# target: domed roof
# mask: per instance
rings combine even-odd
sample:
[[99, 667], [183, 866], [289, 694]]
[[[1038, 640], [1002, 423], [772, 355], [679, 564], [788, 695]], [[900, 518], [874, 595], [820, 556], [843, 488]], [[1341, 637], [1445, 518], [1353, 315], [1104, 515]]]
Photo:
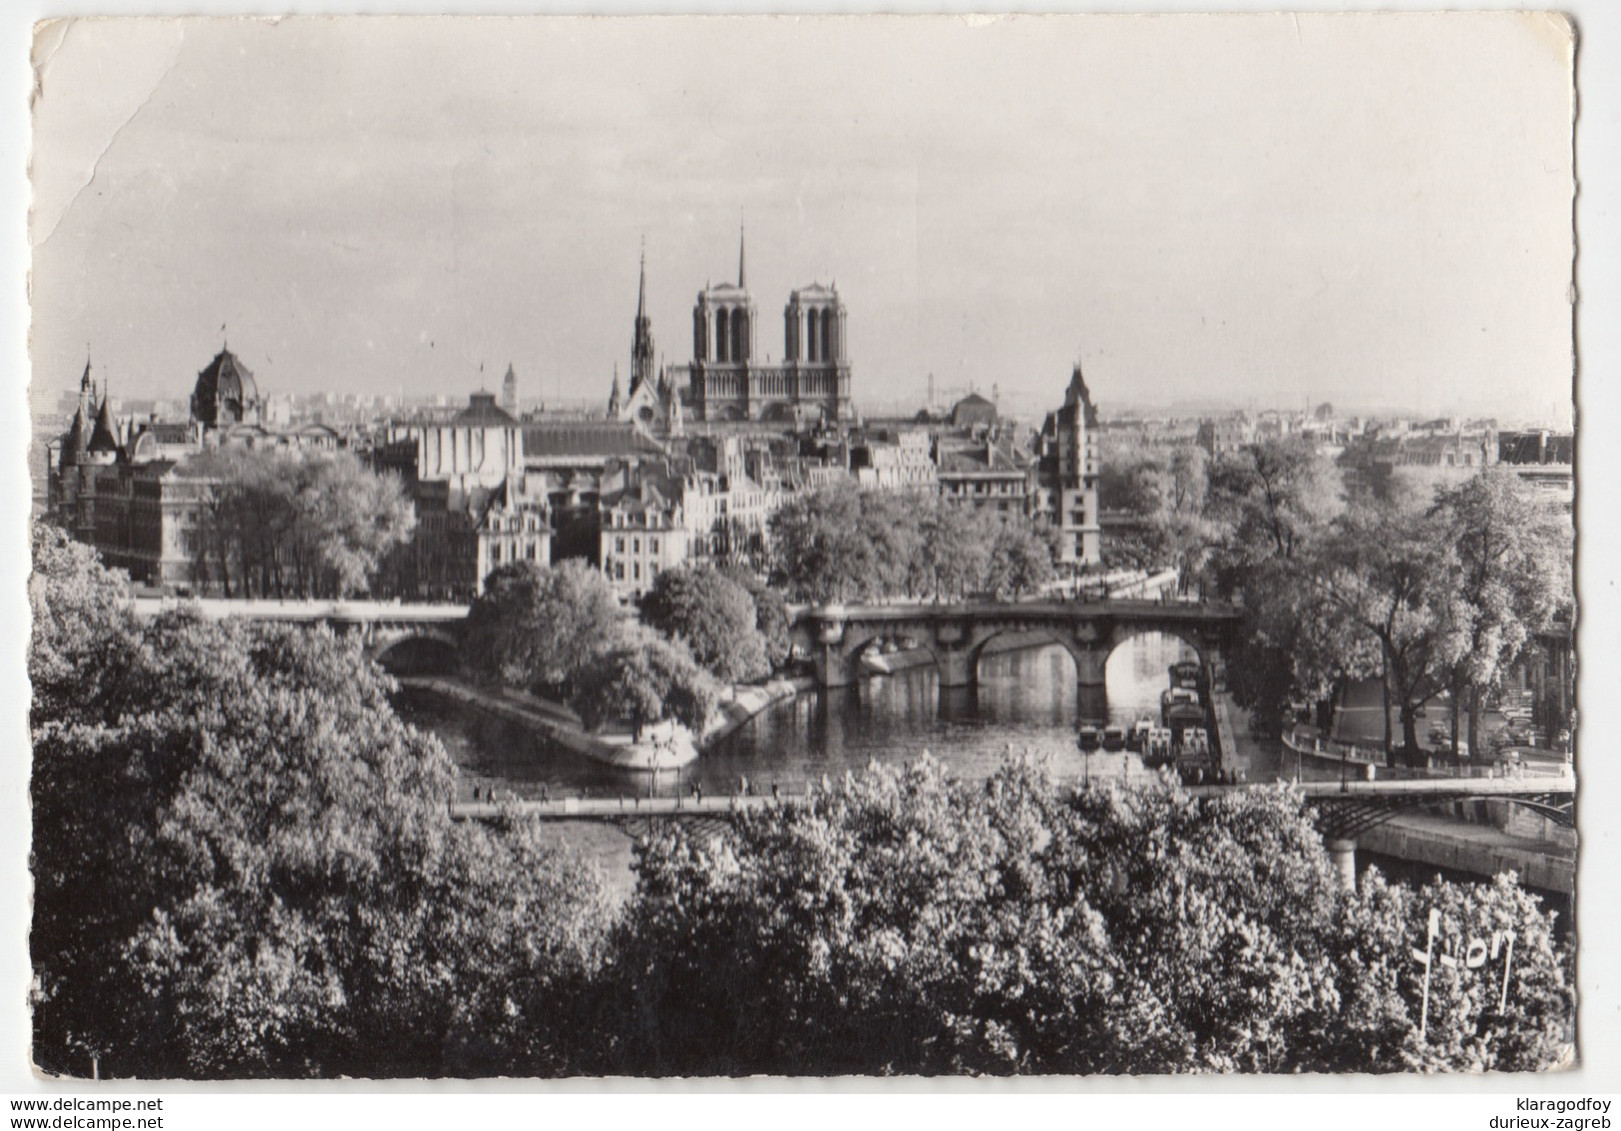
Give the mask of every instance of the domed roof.
[[995, 403], [976, 393], [970, 393], [955, 404], [951, 412], [952, 426], [959, 428], [970, 427], [981, 424], [990, 425], [997, 421], [998, 413]]
[[229, 349], [222, 349], [209, 364], [199, 373], [192, 400], [193, 417], [209, 426], [241, 422], [251, 409], [257, 409], [259, 394], [252, 374]]

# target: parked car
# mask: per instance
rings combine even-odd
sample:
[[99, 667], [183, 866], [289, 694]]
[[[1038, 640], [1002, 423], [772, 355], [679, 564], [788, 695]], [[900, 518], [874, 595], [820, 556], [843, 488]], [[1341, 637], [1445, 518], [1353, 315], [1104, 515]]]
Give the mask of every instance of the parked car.
[[1523, 722], [1511, 722], [1491, 734], [1491, 743], [1494, 749], [1509, 746], [1546, 746], [1546, 737], [1542, 729]]

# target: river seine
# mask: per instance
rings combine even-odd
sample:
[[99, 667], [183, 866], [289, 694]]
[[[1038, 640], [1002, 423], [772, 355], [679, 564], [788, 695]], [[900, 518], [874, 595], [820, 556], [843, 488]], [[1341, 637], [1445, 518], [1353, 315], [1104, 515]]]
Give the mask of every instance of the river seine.
[[[977, 688], [941, 689], [932, 665], [870, 678], [846, 689], [806, 693], [766, 709], [683, 770], [655, 775], [613, 769], [552, 745], [518, 726], [406, 691], [400, 698], [400, 711], [411, 722], [438, 735], [459, 766], [459, 794], [510, 793], [523, 797], [670, 795], [697, 787], [710, 795], [737, 793], [746, 778], [752, 792], [802, 794], [810, 783], [865, 768], [870, 762], [905, 763], [928, 753], [963, 778], [982, 778], [994, 772], [1009, 752], [1041, 759], [1060, 778], [1144, 773], [1137, 756], [1120, 753], [1081, 754], [1075, 742], [1079, 708], [1074, 664], [1064, 649], [1052, 645], [1001, 653], [982, 659]], [[1193, 654], [1179, 639], [1147, 633], [1120, 644], [1107, 669], [1107, 716], [1109, 723], [1128, 727], [1140, 717], [1157, 716], [1170, 665]]]

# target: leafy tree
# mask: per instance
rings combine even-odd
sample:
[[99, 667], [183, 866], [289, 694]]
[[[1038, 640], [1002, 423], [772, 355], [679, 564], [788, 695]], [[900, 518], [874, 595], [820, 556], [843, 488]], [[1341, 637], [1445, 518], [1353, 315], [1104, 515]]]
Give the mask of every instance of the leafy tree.
[[578, 672], [615, 638], [624, 617], [611, 586], [603, 575], [583, 561], [571, 559], [553, 567], [526, 561], [505, 565], [490, 573], [483, 594], [471, 604], [466, 627], [466, 653], [475, 670], [504, 684], [568, 700], [576, 692]]
[[663, 571], [640, 603], [642, 620], [648, 626], [686, 644], [695, 660], [725, 684], [763, 679], [771, 671], [758, 625], [756, 602], [744, 588], [719, 571], [708, 567], [697, 569], [680, 568]]
[[664, 638], [646, 629], [626, 629], [611, 646], [597, 654], [578, 674], [578, 691], [571, 702], [587, 726], [594, 729], [616, 721], [627, 720], [638, 733], [646, 725], [672, 718], [697, 733], [702, 731], [718, 699], [718, 690], [711, 676], [696, 664], [684, 642]]
[[1000, 595], [1018, 599], [1027, 593], [1038, 592], [1054, 578], [1055, 537], [1050, 527], [1020, 521], [996, 524], [987, 569], [986, 587]]
[[416, 523], [414, 509], [396, 478], [374, 474], [349, 453], [302, 453], [228, 445], [188, 460], [178, 474], [203, 481], [193, 544], [198, 573], [208, 585], [215, 578], [225, 595], [263, 596], [342, 597], [366, 590], [388, 553], [407, 542]]
[[27, 664], [32, 687], [30, 718], [34, 726], [65, 717], [72, 711], [103, 696], [105, 683], [118, 677], [108, 666], [119, 650], [109, 642], [122, 642], [136, 632], [136, 623], [128, 608], [128, 575], [104, 567], [94, 549], [76, 541], [57, 527], [40, 522], [32, 531], [33, 570], [28, 583], [32, 620]]
[[[1364, 1071], [1539, 1071], [1568, 1063], [1573, 1049], [1575, 1005], [1569, 953], [1556, 945], [1552, 917], [1506, 873], [1491, 883], [1460, 884], [1437, 880], [1419, 889], [1388, 882], [1371, 870], [1336, 918], [1331, 943], [1336, 968], [1337, 1016], [1324, 1022], [1306, 1069], [1345, 1071], [1348, 1065]], [[1430, 955], [1427, 1017], [1425, 1007], [1424, 954]], [[1433, 911], [1437, 930], [1432, 940], [1428, 926]]]
[[[1044, 1007], [1084, 1009], [1098, 998], [1094, 926], [1084, 904], [1048, 915], [1040, 892], [1039, 827], [1011, 811], [995, 826], [969, 790], [947, 783], [936, 764], [878, 771], [818, 794], [810, 805], [781, 808], [740, 821], [734, 835], [712, 840], [675, 831], [648, 843], [641, 862], [642, 881], [620, 945], [617, 1070], [656, 1072], [933, 1072], [1007, 1068], [1011, 1050], [997, 1004], [1016, 1016], [1039, 1016]], [[1007, 966], [995, 944], [1012, 960], [1021, 941], [1032, 946], [1026, 963]]]
[[929, 506], [938, 506], [937, 500], [924, 501], [915, 495], [872, 491], [861, 494], [858, 528], [861, 537], [873, 548], [875, 575], [873, 596], [917, 596], [922, 579], [918, 566], [918, 559], [923, 547], [921, 516]]
[[[531, 829], [453, 825], [448, 814], [452, 768], [439, 742], [400, 723], [386, 700], [392, 683], [360, 655], [359, 645], [322, 629], [209, 622], [184, 611], [137, 624], [118, 604], [118, 581], [48, 535], [41, 540], [31, 591], [37, 629], [30, 668], [47, 685], [66, 662], [93, 673], [76, 695], [43, 694], [33, 709], [34, 1057], [44, 1069], [75, 1075], [182, 1077], [432, 1074], [486, 1066], [476, 1055], [508, 992], [528, 997], [590, 977], [607, 935], [606, 907], [594, 872], [539, 848]], [[555, 1033], [530, 1005], [536, 1038]]]
[[[1419, 901], [1396, 899], [1374, 878], [1354, 899], [1338, 890], [1317, 832], [1297, 793], [1279, 789], [1197, 800], [1174, 788], [1091, 789], [1066, 797], [1029, 766], [1010, 765], [988, 782], [965, 785], [927, 762], [904, 769], [878, 768], [818, 791], [810, 801], [751, 814], [723, 835], [670, 829], [642, 847], [639, 891], [619, 937], [606, 1070], [658, 1073], [1349, 1071], [1402, 1068], [1548, 1067], [1569, 1049], [1568, 955], [1554, 949], [1547, 916], [1513, 886], [1434, 885]], [[1458, 1034], [1486, 1022], [1474, 1047], [1431, 1030], [1429, 1045], [1416, 1039], [1421, 999], [1410, 950], [1432, 904], [1458, 919], [1463, 934], [1512, 925], [1526, 943], [1517, 1009], [1498, 1021], [1462, 988], [1456, 998]]]
[[[1321, 695], [1346, 670], [1369, 662], [1367, 652], [1329, 615], [1311, 579], [1312, 552], [1344, 505], [1337, 472], [1305, 442], [1269, 441], [1225, 454], [1208, 467], [1204, 522], [1209, 522], [1209, 550], [1197, 549], [1193, 555], [1204, 560], [1206, 584], [1217, 596], [1237, 601], [1245, 617], [1228, 665], [1231, 691], [1262, 731], [1276, 733], [1289, 698], [1302, 691]], [[1200, 492], [1190, 464], [1184, 497], [1191, 501]], [[1205, 537], [1190, 525], [1196, 539]]]
[[1098, 488], [1100, 510], [1130, 514], [1146, 520], [1157, 519], [1166, 508], [1164, 473], [1166, 467], [1158, 454], [1139, 448], [1110, 451], [1099, 467]]
[[985, 516], [971, 508], [943, 501], [935, 502], [922, 520], [922, 563], [929, 594], [937, 601], [958, 601], [986, 588], [990, 570], [991, 552]]
[[768, 663], [775, 669], [786, 661], [791, 651], [790, 627], [791, 619], [787, 604], [782, 594], [751, 571], [734, 567], [723, 572], [744, 589], [754, 602], [756, 628], [760, 635]]
[[300, 549], [307, 558], [307, 570], [312, 576], [312, 591], [342, 597], [365, 591], [388, 551], [407, 542], [416, 524], [414, 508], [396, 477], [373, 473], [348, 452], [335, 452], [328, 456], [305, 459], [294, 524]]
[[[1535, 491], [1510, 470], [1492, 466], [1462, 484], [1438, 494], [1433, 513], [1444, 526], [1440, 535], [1456, 555], [1456, 576], [1449, 579], [1447, 619], [1452, 631], [1443, 648], [1456, 690], [1468, 689], [1471, 750], [1481, 750], [1479, 725], [1482, 693], [1495, 686], [1537, 633], [1548, 630], [1556, 612], [1573, 603], [1571, 530]], [[1453, 694], [1455, 712], [1463, 696]], [[1454, 720], [1454, 743], [1460, 729]]]
[[862, 501], [854, 487], [841, 485], [792, 499], [779, 509], [770, 522], [774, 559], [773, 578], [798, 600], [817, 603], [844, 602], [874, 595], [880, 589], [879, 564], [873, 545], [859, 530]]
[[772, 577], [798, 600], [818, 602], [897, 598], [955, 601], [992, 590], [1015, 596], [1050, 581], [1054, 536], [1021, 515], [1000, 515], [922, 495], [856, 491], [852, 486], [839, 486], [787, 503], [772, 522], [778, 564]]
[[1259, 563], [1271, 559], [1294, 560], [1344, 507], [1344, 491], [1337, 470], [1302, 439], [1268, 440], [1224, 454], [1209, 466], [1206, 512], [1223, 533], [1212, 550], [1211, 565], [1216, 593], [1225, 596], [1235, 593]]
[[394, 951], [390, 983], [401, 987], [392, 1000], [404, 1006], [396, 1017], [400, 1030], [422, 1033], [423, 1064], [399, 1067], [399, 1075], [557, 1076], [582, 1074], [600, 1037], [592, 1028], [597, 1012], [598, 980], [611, 955], [612, 932], [619, 915], [598, 865], [543, 841], [538, 821], [508, 811], [496, 823], [468, 822], [454, 825], [445, 856], [415, 907], [419, 918], [407, 925], [415, 946]]
[[1390, 501], [1361, 501], [1337, 520], [1332, 535], [1317, 546], [1314, 585], [1334, 613], [1344, 619], [1352, 634], [1363, 634], [1377, 645], [1386, 700], [1384, 745], [1387, 755], [1392, 751], [1389, 706], [1398, 708], [1404, 750], [1416, 751], [1418, 710], [1441, 689], [1444, 680], [1443, 655], [1447, 626], [1441, 614], [1452, 579], [1447, 548], [1432, 517], [1410, 501], [1395, 498]]

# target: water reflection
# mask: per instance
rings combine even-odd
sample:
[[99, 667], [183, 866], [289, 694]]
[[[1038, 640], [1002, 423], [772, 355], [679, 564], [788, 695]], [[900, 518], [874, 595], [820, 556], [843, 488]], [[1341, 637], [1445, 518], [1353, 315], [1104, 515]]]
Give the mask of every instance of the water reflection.
[[401, 709], [413, 722], [437, 732], [461, 768], [459, 784], [464, 797], [493, 788], [526, 796], [671, 794], [698, 786], [712, 794], [733, 793], [745, 777], [756, 792], [802, 793], [810, 783], [864, 768], [870, 761], [906, 762], [927, 752], [967, 779], [989, 776], [1010, 751], [1045, 759], [1052, 773], [1066, 778], [1143, 772], [1136, 757], [1118, 753], [1092, 754], [1089, 766], [1075, 745], [1075, 730], [1079, 719], [1129, 727], [1139, 717], [1156, 716], [1170, 664], [1193, 654], [1179, 639], [1146, 633], [1120, 644], [1107, 666], [1107, 698], [1097, 689], [1078, 690], [1073, 660], [1057, 645], [1001, 653], [982, 660], [977, 688], [941, 688], [932, 666], [874, 677], [847, 688], [803, 695], [767, 710], [679, 774], [648, 775], [612, 769], [550, 746], [511, 724], [402, 694]]

